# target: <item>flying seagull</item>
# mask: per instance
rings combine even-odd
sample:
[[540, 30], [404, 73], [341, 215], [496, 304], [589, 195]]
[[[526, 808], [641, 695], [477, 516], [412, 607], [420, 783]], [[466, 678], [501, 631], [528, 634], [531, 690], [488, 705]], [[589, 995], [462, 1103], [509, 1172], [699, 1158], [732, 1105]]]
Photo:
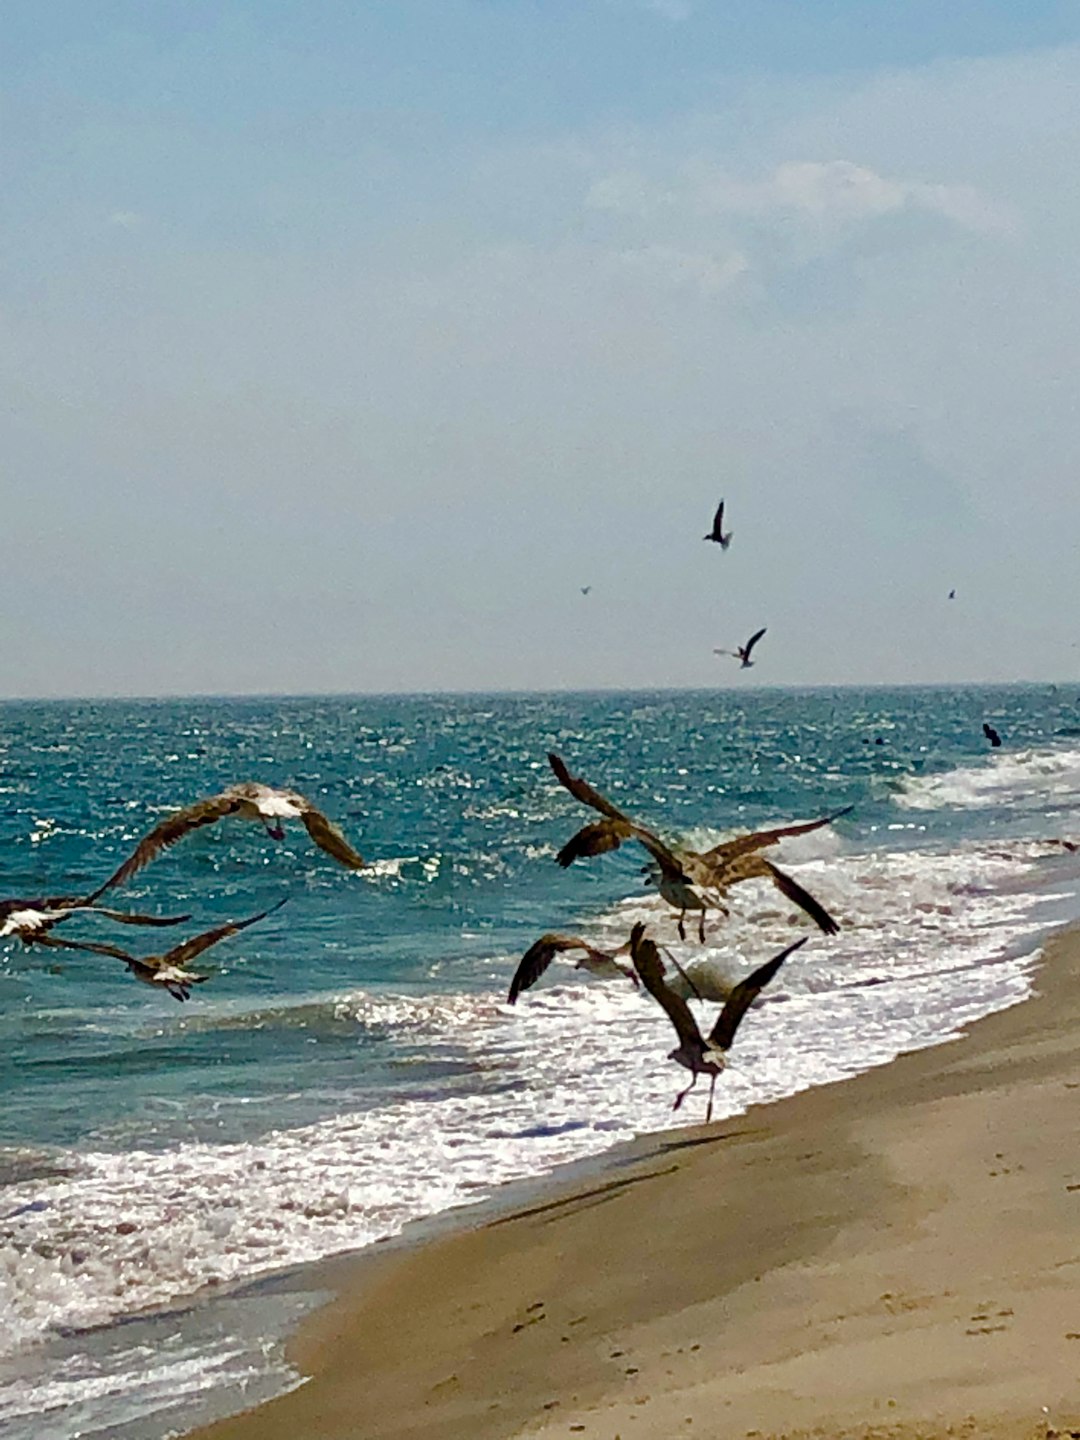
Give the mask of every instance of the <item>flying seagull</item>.
[[704, 942], [704, 921], [707, 908], [728, 913], [720, 898], [731, 885], [752, 878], [768, 878], [784, 895], [807, 912], [825, 934], [837, 933], [839, 925], [820, 903], [792, 878], [757, 853], [786, 837], [806, 834], [825, 826], [851, 810], [849, 805], [817, 820], [741, 835], [703, 852], [665, 844], [658, 836], [623, 813], [583, 778], [571, 776], [560, 756], [551, 751], [547, 757], [557, 779], [574, 797], [606, 818], [583, 827], [562, 848], [556, 857], [560, 866], [567, 867], [576, 859], [605, 853], [618, 848], [625, 840], [636, 839], [652, 856], [651, 875], [664, 899], [679, 911], [679, 935], [685, 939], [684, 917], [688, 910], [699, 911], [699, 938]]
[[739, 646], [733, 651], [714, 647], [714, 653], [718, 655], [729, 655], [741, 660], [741, 668], [750, 668], [754, 663], [750, 657], [752, 651], [757, 642], [766, 634], [766, 626], [762, 628], [753, 634], [744, 646]]
[[982, 726], [983, 732], [985, 736], [989, 741], [992, 748], [996, 748], [1000, 747], [1002, 743], [1000, 735], [995, 728], [985, 721]]
[[95, 899], [105, 891], [123, 883], [165, 849], [193, 830], [232, 815], [259, 821], [273, 840], [284, 840], [283, 820], [300, 818], [314, 842], [342, 865], [355, 870], [365, 867], [366, 861], [347, 841], [341, 830], [303, 796], [293, 791], [277, 789], [253, 781], [230, 786], [220, 794], [196, 802], [167, 816], [142, 839], [131, 854], [91, 898]]
[[745, 1013], [761, 991], [774, 977], [786, 959], [807, 941], [805, 936], [788, 947], [735, 986], [707, 1038], [703, 1037], [686, 1001], [667, 985], [656, 945], [645, 936], [643, 923], [634, 925], [631, 937], [631, 954], [634, 966], [644, 986], [665, 1011], [675, 1028], [680, 1043], [668, 1056], [692, 1072], [691, 1085], [678, 1094], [672, 1108], [676, 1111], [696, 1084], [699, 1074], [707, 1074], [711, 1078], [706, 1123], [711, 1121], [716, 1079], [726, 1065], [726, 1056]]
[[702, 538], [707, 541], [718, 543], [725, 552], [730, 544], [734, 532], [723, 533], [724, 500], [721, 500], [714, 516], [711, 532]]
[[956, 588], [950, 590], [948, 595], [948, 599], [952, 600], [956, 598]]
[[580, 587], [582, 595], [587, 596], [590, 592], [592, 588], [591, 584], [583, 587]]
[[16, 936], [25, 944], [29, 945], [40, 939], [55, 926], [77, 913], [96, 913], [119, 923], [152, 926], [172, 926], [189, 919], [190, 915], [167, 917], [152, 916], [110, 909], [95, 904], [92, 897], [57, 896], [28, 899], [11, 899], [0, 901], [0, 939]]
[[229, 922], [197, 935], [159, 956], [136, 957], [111, 944], [67, 941], [51, 937], [41, 938], [38, 942], [49, 947], [100, 954], [121, 960], [136, 979], [150, 985], [163, 986], [177, 1000], [183, 1001], [189, 999], [192, 985], [204, 982], [208, 976], [191, 972], [185, 967], [203, 952], [223, 939], [248, 927], [272, 913], [286, 903], [287, 897], [264, 911], [239, 921]]
[[528, 989], [543, 975], [557, 954], [578, 949], [583, 952], [575, 967], [606, 978], [622, 975], [631, 979], [635, 985], [639, 983], [636, 973], [631, 969], [618, 963], [614, 956], [626, 950], [625, 944], [613, 953], [606, 952], [575, 936], [547, 933], [531, 945], [519, 963], [510, 985], [507, 1002], [515, 1004], [519, 994]]

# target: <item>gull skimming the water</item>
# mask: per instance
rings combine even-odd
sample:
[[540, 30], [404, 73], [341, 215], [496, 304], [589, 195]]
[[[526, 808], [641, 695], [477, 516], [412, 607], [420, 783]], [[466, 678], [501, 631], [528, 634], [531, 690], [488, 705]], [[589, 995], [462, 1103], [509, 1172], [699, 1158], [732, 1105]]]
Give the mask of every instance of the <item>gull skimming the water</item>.
[[209, 976], [191, 973], [186, 967], [203, 952], [223, 939], [256, 923], [286, 903], [287, 897], [264, 911], [239, 921], [229, 922], [197, 935], [159, 956], [136, 957], [113, 945], [100, 943], [67, 941], [45, 936], [37, 942], [51, 948], [89, 952], [121, 960], [136, 979], [149, 985], [162, 986], [177, 1000], [183, 1001], [189, 998], [192, 985], [206, 981]]
[[567, 868], [577, 858], [607, 853], [631, 838], [637, 840], [653, 858], [650, 873], [664, 899], [680, 912], [678, 925], [680, 937], [685, 938], [684, 916], [689, 909], [699, 911], [699, 938], [703, 943], [705, 914], [709, 908], [728, 913], [720, 898], [732, 885], [753, 878], [767, 878], [790, 900], [806, 912], [825, 934], [835, 934], [840, 927], [823, 906], [792, 877], [757, 853], [785, 838], [809, 833], [828, 825], [851, 809], [846, 806], [820, 819], [751, 833], [724, 841], [704, 853], [664, 843], [656, 834], [631, 819], [581, 777], [573, 777], [560, 757], [552, 751], [547, 757], [557, 779], [576, 799], [601, 813], [606, 818], [583, 827], [562, 848], [556, 857], [559, 864]]
[[723, 533], [724, 500], [721, 500], [715, 514], [711, 532], [702, 538], [703, 540], [718, 543], [725, 552], [733, 536], [733, 532]]
[[740, 660], [742, 668], [750, 668], [754, 663], [750, 657], [753, 649], [760, 639], [765, 635], [767, 626], [762, 628], [752, 635], [745, 645], [739, 646], [733, 651], [714, 647], [714, 653], [718, 655], [731, 656]]
[[716, 1079], [726, 1066], [726, 1056], [745, 1013], [761, 991], [774, 977], [786, 959], [807, 941], [805, 936], [788, 947], [734, 987], [708, 1037], [703, 1037], [686, 1001], [667, 985], [656, 945], [644, 935], [645, 927], [640, 922], [634, 926], [631, 937], [631, 957], [643, 985], [662, 1007], [674, 1026], [680, 1043], [668, 1056], [692, 1072], [691, 1085], [677, 1095], [672, 1108], [677, 1110], [694, 1087], [700, 1074], [708, 1074], [711, 1080], [706, 1118], [706, 1124], [711, 1121]]
[[514, 1005], [519, 994], [528, 989], [542, 976], [557, 955], [567, 951], [578, 950], [583, 952], [575, 967], [608, 979], [619, 975], [628, 977], [637, 986], [638, 980], [636, 973], [630, 968], [619, 964], [614, 956], [627, 950], [625, 944], [612, 953], [598, 949], [578, 937], [548, 932], [530, 946], [519, 963], [511, 982], [507, 1002]]
[[232, 815], [259, 821], [273, 840], [284, 840], [283, 820], [297, 818], [301, 820], [315, 844], [347, 868], [358, 870], [365, 867], [366, 861], [348, 842], [341, 830], [303, 796], [294, 791], [278, 789], [254, 782], [245, 782], [230, 786], [218, 795], [201, 800], [167, 816], [140, 841], [133, 852], [92, 897], [124, 882], [164, 850], [193, 830]]
[[1000, 747], [1002, 743], [1000, 735], [995, 728], [985, 721], [982, 726], [983, 732], [985, 736], [989, 741], [992, 748], [996, 748]]

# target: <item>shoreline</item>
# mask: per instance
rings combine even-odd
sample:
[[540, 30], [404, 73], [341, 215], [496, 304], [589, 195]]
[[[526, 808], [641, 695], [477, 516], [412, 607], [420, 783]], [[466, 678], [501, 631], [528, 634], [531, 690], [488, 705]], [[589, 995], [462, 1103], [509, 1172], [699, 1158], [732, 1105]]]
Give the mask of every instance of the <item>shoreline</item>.
[[302, 1323], [287, 1350], [307, 1384], [193, 1433], [192, 1440], [273, 1440], [300, 1435], [328, 1440], [497, 1440], [526, 1433], [538, 1440], [567, 1435], [668, 1440], [675, 1435], [928, 1439], [951, 1436], [1029, 1440], [1080, 1427], [1080, 1152], [1076, 1145], [1080, 1079], [1080, 927], [1048, 941], [1028, 1000], [975, 1021], [960, 1038], [708, 1126], [650, 1135], [610, 1155], [587, 1176], [550, 1176], [531, 1202], [449, 1212], [435, 1231], [319, 1265], [336, 1298]]

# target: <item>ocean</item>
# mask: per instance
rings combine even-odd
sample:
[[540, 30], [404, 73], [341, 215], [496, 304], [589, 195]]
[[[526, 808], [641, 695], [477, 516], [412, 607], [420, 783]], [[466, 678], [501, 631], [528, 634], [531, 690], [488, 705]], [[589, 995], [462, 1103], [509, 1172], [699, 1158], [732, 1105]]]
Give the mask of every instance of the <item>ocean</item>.
[[[357, 874], [335, 865], [294, 821], [279, 844], [253, 824], [228, 820], [191, 834], [137, 876], [111, 903], [192, 918], [179, 932], [121, 929], [93, 916], [66, 922], [62, 936], [107, 940], [141, 954], [288, 898], [286, 907], [201, 957], [211, 977], [185, 1005], [133, 981], [114, 958], [6, 946], [0, 970], [0, 1435], [22, 1440], [99, 1436], [154, 1440], [299, 1381], [283, 1359], [281, 1339], [316, 1297], [294, 1282], [298, 1265], [394, 1236], [405, 1226], [646, 1133], [704, 1119], [705, 1085], [671, 1113], [686, 1076], [666, 1058], [676, 1039], [660, 1009], [627, 982], [592, 979], [561, 960], [512, 1008], [504, 1000], [518, 958], [544, 930], [566, 930], [613, 949], [639, 918], [685, 964], [729, 977], [745, 973], [802, 933], [811, 935], [746, 1019], [716, 1093], [717, 1118], [884, 1063], [901, 1052], [952, 1040], [970, 1020], [1024, 1000], [1046, 933], [1080, 914], [1080, 856], [1055, 841], [1080, 838], [1080, 699], [1075, 686], [32, 702], [0, 704], [0, 897], [79, 892], [98, 884], [162, 814], [241, 779], [295, 787], [325, 810], [372, 863]], [[590, 815], [557, 785], [544, 757], [551, 749], [641, 822], [701, 849], [735, 832], [853, 809], [833, 825], [770, 852], [840, 920], [840, 935], [826, 938], [763, 880], [732, 890], [730, 918], [710, 917], [705, 945], [677, 940], [673, 914], [646, 885], [638, 846], [559, 869], [555, 851]], [[1002, 733], [1002, 749], [988, 748], [983, 720]]]

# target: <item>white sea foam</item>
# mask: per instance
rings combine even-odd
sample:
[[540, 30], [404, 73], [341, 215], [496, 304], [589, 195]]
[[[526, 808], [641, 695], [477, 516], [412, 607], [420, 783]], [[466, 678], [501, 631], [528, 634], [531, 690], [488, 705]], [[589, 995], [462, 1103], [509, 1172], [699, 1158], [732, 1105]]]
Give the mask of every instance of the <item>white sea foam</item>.
[[960, 767], [937, 775], [906, 777], [894, 798], [896, 805], [908, 810], [979, 809], [1000, 806], [1013, 810], [1053, 814], [1080, 808], [1080, 750], [1072, 748], [1034, 748], [989, 756], [983, 764]]
[[[670, 1103], [684, 1076], [664, 1058], [674, 1039], [663, 1012], [626, 982], [597, 983], [556, 965], [513, 1009], [493, 994], [385, 995], [361, 990], [302, 1002], [328, 1008], [339, 1023], [409, 1029], [410, 1039], [433, 1052], [443, 1043], [467, 1048], [473, 1091], [387, 1100], [372, 1109], [268, 1134], [253, 1144], [186, 1143], [165, 1151], [92, 1152], [62, 1157], [71, 1171], [8, 1184], [0, 1193], [0, 1306], [8, 1321], [0, 1343], [14, 1347], [59, 1326], [88, 1326], [276, 1267], [359, 1246], [398, 1231], [408, 1221], [485, 1195], [498, 1185], [601, 1150], [633, 1134], [701, 1120], [702, 1104], [690, 1103], [674, 1118]], [[1045, 847], [1033, 842], [993, 849], [970, 847], [947, 853], [884, 853], [785, 863], [845, 926], [833, 940], [817, 936], [793, 959], [744, 1027], [717, 1096], [719, 1116], [832, 1080], [955, 1035], [965, 1022], [1026, 996], [1030, 955], [1047, 906], [1075, 886], [1075, 858], [1046, 859]], [[786, 901], [763, 881], [734, 888], [731, 913], [700, 961], [731, 975], [744, 973], [804, 929]], [[645, 894], [615, 906], [588, 928], [597, 943], [622, 942], [636, 918], [647, 919], [658, 939], [677, 946], [671, 913], [655, 896]]]

